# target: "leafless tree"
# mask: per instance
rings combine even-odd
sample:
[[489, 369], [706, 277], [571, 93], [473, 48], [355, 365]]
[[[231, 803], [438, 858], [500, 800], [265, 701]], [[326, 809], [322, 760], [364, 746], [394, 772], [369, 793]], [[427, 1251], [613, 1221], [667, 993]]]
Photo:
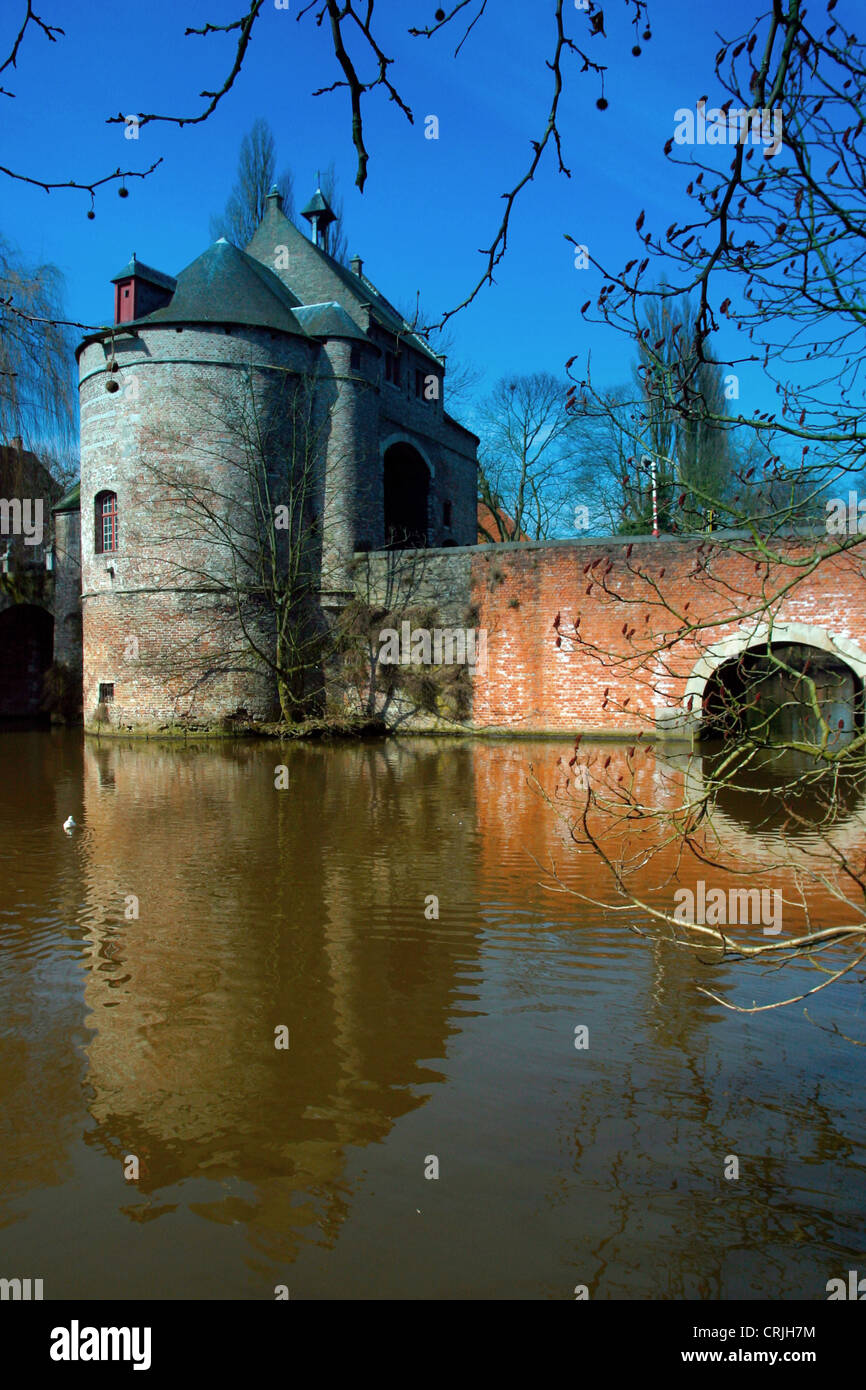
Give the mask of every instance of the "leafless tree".
[[349, 244], [345, 223], [344, 202], [338, 188], [335, 166], [332, 161], [327, 167], [321, 177], [322, 192], [335, 215], [335, 220], [329, 229], [329, 239], [328, 250], [330, 255], [342, 265], [349, 265]]
[[186, 655], [172, 654], [170, 673], [191, 693], [216, 670], [248, 669], [266, 674], [273, 683], [282, 719], [290, 723], [302, 720], [320, 699], [323, 635], [316, 608], [321, 582], [322, 518], [324, 487], [323, 441], [328, 419], [317, 404], [315, 376], [272, 373], [264, 384], [251, 363], [242, 391], [232, 387], [191, 389], [185, 404], [189, 420], [195, 421], [194, 444], [189, 446], [189, 431], [151, 430], [144, 438], [144, 468], [154, 484], [154, 533], [149, 539], [161, 582], [186, 589], [200, 630]]
[[555, 534], [569, 524], [567, 508], [574, 495], [574, 467], [580, 451], [579, 430], [567, 407], [566, 385], [548, 372], [502, 378], [478, 410], [480, 440], [479, 495], [492, 520], [482, 527], [488, 540], [543, 539]]
[[449, 412], [469, 410], [474, 402], [476, 393], [483, 376], [481, 369], [460, 355], [456, 334], [453, 325], [438, 327], [436, 317], [422, 302], [419, 290], [412, 304], [402, 303], [398, 309], [410, 331], [419, 336], [435, 355], [443, 360], [446, 366], [445, 387], [445, 406]]
[[286, 168], [277, 179], [275, 175], [276, 165], [275, 141], [270, 125], [264, 118], [258, 117], [242, 139], [235, 182], [223, 212], [210, 220], [210, 234], [213, 241], [223, 236], [241, 249], [247, 246], [261, 222], [267, 207], [266, 198], [275, 184], [282, 196], [284, 212], [289, 219], [294, 219], [294, 197], [292, 172]]
[[[371, 97], [384, 96], [408, 122], [415, 123], [415, 112], [395, 80], [395, 61], [387, 52], [407, 21], [401, 8], [365, 0], [307, 0], [291, 18], [296, 22], [312, 21], [322, 46], [322, 73], [336, 61], [342, 76], [315, 89], [316, 96], [339, 92], [348, 98], [349, 127], [357, 163], [356, 185], [364, 191], [371, 157], [366, 144], [366, 108]], [[442, 315], [441, 323], [477, 298], [506, 253], [512, 216], [518, 199], [532, 181], [551, 148], [560, 174], [571, 177], [564, 159], [560, 114], [570, 61], [598, 84], [597, 107], [605, 110], [604, 79], [608, 67], [602, 59], [606, 37], [604, 12], [595, 0], [578, 9], [567, 0], [546, 0], [550, 35], [548, 60], [550, 95], [546, 110], [539, 117], [537, 137], [531, 141], [531, 157], [502, 196], [503, 211], [489, 246], [482, 251], [482, 272], [462, 302]], [[202, 106], [184, 114], [150, 111], [135, 114], [136, 131], [159, 122], [190, 128], [208, 121], [240, 79], [254, 34], [258, 32], [266, 0], [245, 0], [237, 17], [224, 23], [205, 22], [186, 27], [185, 37], [231, 36], [235, 48], [226, 74], [201, 94]], [[455, 36], [455, 60], [483, 33], [483, 24], [492, 22], [487, 0], [455, 0], [435, 12], [433, 22], [409, 25], [407, 34], [420, 42]], [[88, 215], [93, 216], [97, 194], [110, 184], [126, 195], [128, 181], [149, 177], [163, 160], [159, 159], [143, 170], [118, 168], [92, 179], [58, 179], [0, 164], [0, 176], [45, 189], [83, 192], [90, 200]], [[52, 44], [64, 39], [63, 29], [36, 13], [31, 0], [20, 0], [21, 22], [0, 65], [0, 80], [31, 58], [35, 42], [40, 36]], [[625, 0], [634, 36], [632, 52], [636, 57], [651, 38], [648, 0]], [[129, 115], [121, 112], [108, 117], [108, 123], [128, 127]], [[9, 86], [0, 86], [0, 97], [15, 97]]]
[[[235, 182], [223, 212], [210, 220], [210, 234], [214, 241], [223, 235], [242, 250], [247, 246], [266, 212], [268, 194], [275, 185], [282, 196], [282, 208], [289, 220], [296, 222], [293, 173], [288, 167], [276, 178], [276, 146], [273, 132], [267, 120], [259, 116], [242, 139]], [[320, 176], [321, 189], [337, 218], [329, 230], [329, 254], [344, 265], [348, 263], [348, 241], [345, 229], [343, 202], [338, 190], [335, 167], [332, 162]]]

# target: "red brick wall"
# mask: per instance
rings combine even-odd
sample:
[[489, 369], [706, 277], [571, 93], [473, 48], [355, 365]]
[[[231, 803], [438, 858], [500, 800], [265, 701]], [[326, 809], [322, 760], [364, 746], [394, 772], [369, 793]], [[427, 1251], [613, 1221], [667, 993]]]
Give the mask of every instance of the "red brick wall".
[[[688, 678], [708, 646], [772, 615], [778, 623], [805, 625], [866, 649], [866, 584], [863, 546], [815, 563], [817, 540], [785, 542], [786, 563], [769, 566], [759, 557], [691, 539], [640, 538], [632, 543], [584, 540], [536, 546], [479, 547], [471, 553], [471, 600], [478, 609], [477, 626], [488, 631], [488, 668], [474, 677], [474, 725], [520, 731], [582, 730], [614, 733], [655, 730], [663, 711], [682, 707]], [[672, 645], [659, 655], [659, 643], [672, 639]]]

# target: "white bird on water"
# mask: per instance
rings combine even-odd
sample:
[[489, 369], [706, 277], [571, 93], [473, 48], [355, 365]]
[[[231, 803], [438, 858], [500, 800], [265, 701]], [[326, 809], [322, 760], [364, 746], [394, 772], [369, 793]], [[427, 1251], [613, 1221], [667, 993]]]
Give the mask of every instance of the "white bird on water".
[[63, 828], [67, 834], [71, 834], [74, 829], [77, 828], [76, 823], [71, 815], [70, 815], [64, 823]]

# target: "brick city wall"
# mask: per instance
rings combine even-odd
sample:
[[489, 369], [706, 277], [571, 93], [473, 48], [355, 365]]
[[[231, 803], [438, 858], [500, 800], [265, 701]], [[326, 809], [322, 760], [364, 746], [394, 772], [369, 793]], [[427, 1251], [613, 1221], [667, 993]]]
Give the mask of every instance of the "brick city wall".
[[685, 735], [700, 716], [703, 685], [712, 667], [762, 638], [768, 616], [774, 618], [776, 639], [813, 645], [840, 654], [861, 677], [866, 676], [866, 583], [861, 546], [811, 567], [820, 539], [784, 541], [785, 563], [768, 566], [745, 539], [701, 543], [694, 538], [640, 538], [465, 547], [436, 553], [406, 552], [397, 560], [384, 554], [366, 557], [356, 582], [381, 599], [395, 588], [394, 565], [413, 578], [403, 587], [421, 600], [439, 598], [442, 625], [468, 625], [467, 614], [487, 633], [487, 669], [474, 673], [470, 729], [514, 733], [589, 732], [603, 734], [654, 733], [675, 736]]

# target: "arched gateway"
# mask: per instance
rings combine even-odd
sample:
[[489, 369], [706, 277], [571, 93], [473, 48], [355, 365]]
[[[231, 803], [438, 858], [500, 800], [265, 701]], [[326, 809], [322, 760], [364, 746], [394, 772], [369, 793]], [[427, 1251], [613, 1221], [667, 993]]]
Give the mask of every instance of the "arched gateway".
[[[743, 704], [763, 682], [772, 681], [770, 700], [789, 702], [792, 712], [799, 699], [798, 680], [806, 672], [814, 681], [819, 703], [834, 726], [841, 717], [845, 733], [862, 726], [864, 690], [866, 686], [866, 651], [851, 640], [812, 625], [780, 622], [771, 626], [765, 623], [742, 630], [712, 645], [697, 662], [686, 685], [683, 701], [687, 719], [695, 732], [707, 733], [724, 728], [726, 710]], [[767, 651], [767, 643], [795, 675], [763, 668], [760, 654]]]
[[393, 549], [408, 549], [424, 547], [428, 544], [429, 469], [420, 451], [407, 441], [398, 441], [386, 448], [384, 455], [384, 526], [386, 546]]
[[53, 618], [46, 609], [30, 603], [17, 603], [0, 612], [0, 718], [37, 718], [43, 711], [45, 677], [52, 663], [53, 632]]

